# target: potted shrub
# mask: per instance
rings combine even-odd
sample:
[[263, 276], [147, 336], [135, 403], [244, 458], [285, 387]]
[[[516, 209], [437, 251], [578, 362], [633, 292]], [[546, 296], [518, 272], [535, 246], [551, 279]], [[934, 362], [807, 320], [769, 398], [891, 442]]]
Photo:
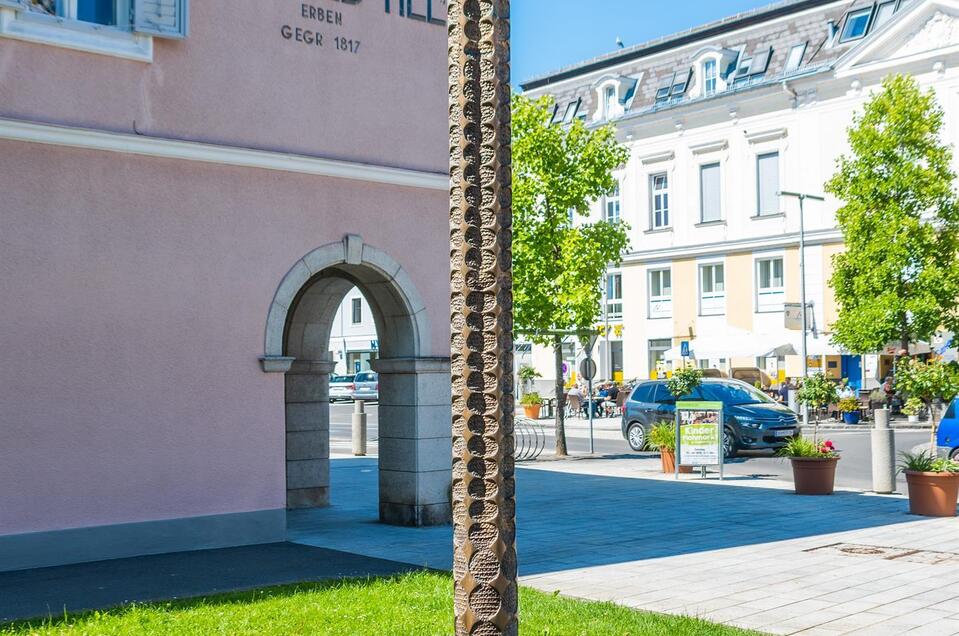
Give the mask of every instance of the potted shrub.
[[834, 492], [835, 474], [839, 454], [830, 440], [815, 442], [800, 436], [789, 439], [787, 445], [778, 452], [779, 456], [790, 458], [793, 471], [795, 493], [799, 495], [830, 495]]
[[[701, 369], [689, 367], [685, 367], [676, 370], [667, 382], [667, 389], [676, 400], [680, 399], [691, 394], [693, 390], [702, 384], [703, 374]], [[679, 469], [680, 473], [692, 473], [692, 466], [681, 465]], [[673, 454], [675, 454], [675, 424], [673, 424], [673, 433], [674, 437], [673, 448]]]
[[523, 406], [525, 416], [532, 419], [539, 419], [542, 402], [541, 396], [536, 392], [531, 392], [524, 395], [521, 400], [521, 405]]
[[915, 453], [902, 452], [898, 470], [906, 475], [909, 499], [910, 513], [916, 515], [940, 517], [955, 517], [959, 495], [959, 463], [952, 460], [935, 457], [926, 451]]
[[829, 404], [837, 401], [838, 397], [836, 385], [832, 382], [822, 373], [818, 373], [812, 376], [802, 379], [797, 396], [799, 403], [815, 410], [814, 431], [814, 443], [818, 443], [818, 426], [822, 409]]
[[861, 406], [859, 400], [853, 397], [848, 397], [841, 399], [838, 403], [838, 409], [843, 415], [844, 423], [852, 425], [859, 424], [861, 415], [860, 410]]
[[922, 400], [916, 397], [910, 397], [906, 402], [902, 409], [903, 413], [907, 414], [909, 423], [918, 423], [920, 414], [924, 406]]
[[526, 365], [521, 367], [518, 374], [524, 394], [533, 388], [533, 382], [538, 378], [542, 377], [541, 375], [534, 367]]
[[937, 441], [938, 417], [937, 402], [950, 401], [959, 393], [959, 380], [954, 369], [940, 360], [925, 362], [916, 359], [906, 358], [897, 365], [896, 386], [912, 399], [919, 399], [930, 414], [930, 447], [928, 452], [903, 454], [899, 469], [906, 474], [910, 504], [910, 511], [914, 514], [929, 516], [955, 516], [959, 482], [956, 474], [959, 470], [959, 465], [952, 461], [938, 458]]
[[[651, 428], [647, 443], [647, 447], [659, 450], [660, 454], [662, 470], [664, 474], [671, 474], [675, 472], [676, 430], [674, 422], [663, 421]], [[680, 466], [679, 473], [692, 473], [692, 466]]]
[[660, 453], [662, 472], [666, 474], [670, 474], [675, 472], [675, 440], [676, 432], [674, 423], [663, 421], [652, 427], [648, 437], [647, 446], [653, 449], [658, 449]]

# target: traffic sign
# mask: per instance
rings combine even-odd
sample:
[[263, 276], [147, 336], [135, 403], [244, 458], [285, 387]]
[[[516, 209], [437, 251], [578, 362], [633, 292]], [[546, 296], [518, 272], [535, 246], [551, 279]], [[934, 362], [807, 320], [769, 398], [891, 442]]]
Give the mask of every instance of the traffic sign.
[[597, 370], [597, 365], [595, 361], [590, 358], [585, 358], [580, 364], [579, 371], [580, 369], [580, 375], [587, 380], [592, 380], [596, 376]]
[[690, 357], [690, 341], [681, 341], [681, 357]]

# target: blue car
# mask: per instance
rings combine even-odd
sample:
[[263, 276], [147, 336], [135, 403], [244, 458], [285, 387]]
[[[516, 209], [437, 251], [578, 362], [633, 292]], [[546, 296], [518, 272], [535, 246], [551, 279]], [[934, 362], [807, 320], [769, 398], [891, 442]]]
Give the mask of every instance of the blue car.
[[955, 459], [959, 459], [959, 418], [957, 418], [957, 404], [959, 404], [959, 397], [952, 401], [947, 409], [943, 418], [939, 424], [937, 435], [937, 443], [940, 455]]
[[[726, 457], [734, 457], [738, 450], [778, 449], [784, 446], [788, 439], [799, 434], [796, 414], [764, 393], [741, 381], [729, 379], [706, 379], [684, 400], [722, 402], [725, 427], [724, 452]], [[634, 452], [644, 450], [650, 429], [658, 423], [675, 421], [675, 400], [667, 389], [666, 382], [657, 380], [644, 382], [636, 386], [625, 403], [623, 409], [622, 434]]]

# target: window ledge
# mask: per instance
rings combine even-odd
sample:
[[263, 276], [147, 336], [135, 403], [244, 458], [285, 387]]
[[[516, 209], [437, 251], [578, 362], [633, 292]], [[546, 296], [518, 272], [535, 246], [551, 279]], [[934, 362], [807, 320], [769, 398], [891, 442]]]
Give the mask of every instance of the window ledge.
[[4, 37], [126, 59], [143, 62], [153, 62], [153, 38], [147, 35], [43, 15], [36, 15], [8, 8], [0, 8], [0, 37]]
[[784, 313], [784, 309], [757, 309], [755, 313], [760, 314], [774, 314], [778, 313], [780, 314]]
[[723, 226], [727, 225], [725, 220], [717, 220], [715, 221], [707, 221], [696, 223], [693, 227], [702, 227]]
[[660, 316], [656, 315], [658, 316], [648, 316], [647, 320], [667, 320], [672, 319], [672, 315], [664, 316]]
[[783, 218], [786, 216], [784, 212], [777, 212], [779, 213], [767, 214], [755, 215], [750, 217], [751, 220], [763, 220], [768, 219]]
[[654, 234], [671, 233], [674, 231], [672, 226], [662, 228], [651, 228], [644, 231], [644, 234]]

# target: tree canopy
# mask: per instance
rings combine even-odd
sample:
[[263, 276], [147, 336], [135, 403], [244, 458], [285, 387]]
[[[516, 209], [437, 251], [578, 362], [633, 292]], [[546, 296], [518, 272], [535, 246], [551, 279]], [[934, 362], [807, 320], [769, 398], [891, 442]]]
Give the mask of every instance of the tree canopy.
[[516, 327], [540, 344], [547, 344], [553, 340], [547, 331], [591, 329], [600, 315], [601, 278], [610, 263], [617, 263], [628, 246], [628, 228], [624, 222], [587, 221], [590, 203], [613, 191], [616, 185], [612, 172], [628, 160], [628, 150], [617, 142], [612, 127], [589, 128], [579, 119], [567, 127], [551, 124], [555, 104], [549, 96], [534, 101], [520, 95], [513, 95], [513, 232], [514, 319]]
[[896, 341], [905, 349], [910, 342], [930, 339], [941, 326], [954, 331], [959, 327], [959, 210], [954, 189], [951, 149], [939, 139], [944, 117], [932, 91], [922, 92], [913, 78], [893, 75], [884, 82], [882, 91], [871, 98], [848, 131], [851, 154], [839, 158], [837, 171], [825, 188], [844, 203], [836, 215], [847, 249], [834, 257], [834, 271], [831, 281], [839, 307], [838, 319], [833, 326], [833, 341], [855, 353], [875, 352]]

